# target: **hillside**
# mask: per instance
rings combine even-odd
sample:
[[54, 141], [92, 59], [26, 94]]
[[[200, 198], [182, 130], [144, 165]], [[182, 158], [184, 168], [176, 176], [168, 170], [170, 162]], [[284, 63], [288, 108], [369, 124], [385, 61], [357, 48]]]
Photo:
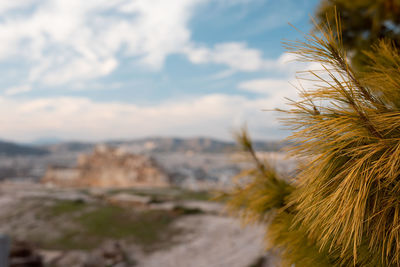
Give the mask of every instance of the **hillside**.
[[3, 156], [9, 156], [30, 155], [44, 155], [49, 153], [48, 149], [43, 148], [39, 148], [27, 145], [18, 144], [10, 142], [2, 141], [0, 141], [0, 155]]
[[[87, 152], [94, 148], [97, 144], [101, 143], [115, 147], [120, 147], [134, 153], [152, 152], [157, 153], [180, 152], [209, 153], [224, 153], [236, 151], [237, 147], [234, 142], [218, 140], [216, 139], [203, 137], [189, 138], [181, 138], [152, 137], [148, 138], [127, 140], [110, 140], [103, 142], [61, 142], [54, 144], [42, 145], [41, 147], [52, 152]], [[256, 141], [254, 144], [256, 150], [271, 152], [280, 150], [284, 146], [288, 144], [281, 141]]]

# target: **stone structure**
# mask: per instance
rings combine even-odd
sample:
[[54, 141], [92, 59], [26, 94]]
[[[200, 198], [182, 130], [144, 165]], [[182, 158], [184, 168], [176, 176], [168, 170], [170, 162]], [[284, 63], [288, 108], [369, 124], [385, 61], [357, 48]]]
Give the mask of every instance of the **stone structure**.
[[125, 187], [164, 187], [169, 186], [169, 178], [166, 173], [162, 170], [152, 158], [141, 155], [135, 155], [126, 153], [119, 149], [111, 148], [104, 146], [99, 146], [94, 149], [93, 154], [85, 155], [81, 155], [78, 159], [76, 167], [70, 168], [55, 166], [49, 167], [45, 175], [42, 179], [42, 183], [51, 184], [67, 187], [114, 187], [118, 188]]

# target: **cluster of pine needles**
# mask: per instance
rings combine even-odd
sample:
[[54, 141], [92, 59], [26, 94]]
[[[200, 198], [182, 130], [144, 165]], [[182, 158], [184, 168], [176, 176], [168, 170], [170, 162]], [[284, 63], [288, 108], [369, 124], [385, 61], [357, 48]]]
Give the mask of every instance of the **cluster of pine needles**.
[[238, 134], [237, 138], [243, 149], [255, 162], [254, 168], [244, 172], [245, 182], [239, 182], [230, 194], [228, 205], [247, 221], [265, 222], [267, 226], [266, 237], [268, 245], [280, 253], [283, 266], [396, 266], [400, 266], [400, 53], [389, 41], [380, 41], [371, 52], [365, 53], [370, 62], [361, 71], [353, 69], [342, 45], [340, 20], [334, 25], [317, 25], [319, 30], [304, 36], [304, 40], [284, 43], [286, 47], [302, 61], [320, 63], [322, 70], [308, 72], [308, 84], [310, 80], [316, 85], [311, 88], [299, 88], [299, 101], [290, 101], [288, 110], [278, 110], [284, 114], [284, 121], [294, 132], [289, 138], [292, 144], [289, 149], [290, 155], [302, 159], [302, 165], [293, 177], [283, 177], [266, 163], [259, 159], [245, 130]]

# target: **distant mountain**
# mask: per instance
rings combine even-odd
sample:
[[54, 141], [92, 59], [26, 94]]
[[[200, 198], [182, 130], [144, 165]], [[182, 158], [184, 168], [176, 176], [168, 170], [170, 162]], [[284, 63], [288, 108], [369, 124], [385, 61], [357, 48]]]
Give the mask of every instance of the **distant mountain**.
[[42, 148], [37, 148], [32, 146], [13, 143], [12, 142], [0, 141], [0, 155], [5, 156], [9, 156], [30, 155], [44, 155], [48, 153], [50, 152], [46, 149]]
[[96, 145], [95, 143], [83, 142], [60, 142], [62, 143], [51, 144], [46, 146], [42, 146], [51, 152], [57, 153], [72, 152], [81, 152], [88, 151], [92, 150], [95, 146]]
[[[112, 146], [119, 146], [127, 149], [128, 150], [142, 152], [186, 152], [190, 151], [200, 153], [221, 153], [234, 151], [238, 149], [237, 145], [233, 142], [223, 141], [210, 138], [198, 137], [200, 138], [149, 138], [126, 141], [110, 141], [105, 143]], [[254, 144], [255, 149], [261, 151], [276, 151], [288, 144], [278, 141], [256, 141]]]
[[286, 141], [254, 141], [253, 144], [255, 150], [258, 151], [278, 151], [285, 147], [289, 145], [290, 143]]
[[43, 137], [36, 139], [30, 142], [32, 145], [39, 146], [49, 145], [61, 143], [62, 141], [62, 140], [56, 137]]
[[[176, 138], [150, 137], [152, 138], [147, 138], [128, 140], [113, 140], [95, 143], [85, 142], [64, 142], [53, 144], [43, 145], [41, 147], [52, 152], [60, 153], [69, 152], [86, 152], [92, 150], [97, 144], [103, 144], [114, 147], [120, 147], [130, 152], [136, 153], [183, 152], [208, 153], [224, 153], [238, 150], [237, 145], [233, 142], [219, 140], [205, 137], [191, 138]], [[255, 141], [254, 144], [255, 149], [259, 151], [277, 151], [288, 144], [280, 141]]]

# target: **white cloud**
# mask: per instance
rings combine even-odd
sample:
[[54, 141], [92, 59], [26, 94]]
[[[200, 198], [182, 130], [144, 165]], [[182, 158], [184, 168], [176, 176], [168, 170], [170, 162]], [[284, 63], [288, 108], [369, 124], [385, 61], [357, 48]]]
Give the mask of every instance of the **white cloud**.
[[[212, 0], [104, 0], [92, 1], [70, 0], [17, 0], [0, 2], [0, 61], [9, 58], [22, 60], [29, 64], [28, 77], [24, 83], [53, 86], [62, 85], [70, 82], [77, 83], [109, 75], [119, 66], [120, 56], [146, 67], [150, 70], [160, 70], [169, 54], [184, 53], [193, 64], [218, 64], [228, 66], [228, 72], [222, 74], [222, 77], [238, 71], [250, 72], [268, 70], [291, 71], [283, 66], [289, 56], [284, 54], [276, 60], [265, 59], [260, 50], [248, 47], [245, 42], [220, 43], [210, 48], [198, 44], [192, 41], [188, 23], [197, 5], [206, 3]], [[220, 3], [231, 4], [246, 4], [249, 0], [215, 0]]]
[[273, 108], [275, 104], [270, 98], [250, 99], [240, 96], [213, 94], [193, 99], [186, 99], [165, 102], [154, 106], [139, 106], [121, 103], [107, 103], [95, 102], [85, 98], [51, 98], [31, 100], [18, 100], [0, 96], [0, 122], [3, 126], [0, 134], [0, 138], [12, 138], [18, 141], [26, 141], [45, 136], [58, 136], [65, 139], [75, 139], [98, 140], [114, 138], [132, 138], [152, 135], [159, 136], [188, 136], [211, 136], [219, 138], [230, 138], [231, 131], [247, 121], [250, 129], [256, 137], [273, 138], [282, 138], [276, 130], [277, 123], [272, 112], [263, 112], [262, 109]]
[[[90, 79], [110, 74], [118, 65], [117, 53], [121, 53], [126, 57], [133, 58], [151, 69], [160, 69], [168, 53], [178, 53], [190, 40], [190, 32], [187, 28], [187, 22], [191, 16], [193, 7], [200, 2], [209, 0], [172, 0], [168, 1], [160, 0], [101, 0], [95, 1], [67, 0], [17, 0], [15, 1], [3, 1], [0, 5], [0, 15], [3, 19], [0, 23], [0, 60], [11, 57], [20, 57], [31, 63], [29, 78], [29, 82], [38, 82], [50, 85], [57, 85], [72, 81]], [[29, 6], [34, 6], [31, 10], [26, 11]]]
[[7, 95], [14, 95], [31, 91], [32, 89], [33, 88], [29, 85], [20, 85], [22, 86], [17, 86], [8, 88], [6, 89], [4, 94]]
[[230, 77], [236, 73], [236, 71], [232, 69], [226, 69], [228, 70], [224, 70], [219, 72], [215, 74], [210, 76], [209, 79], [211, 80], [215, 80], [224, 79]]
[[300, 86], [299, 85], [299, 81], [295, 79], [290, 80], [286, 79], [254, 79], [256, 80], [251, 80], [240, 83], [238, 86], [239, 89], [255, 93], [260, 94], [260, 97], [267, 97], [270, 104], [268, 109], [283, 108], [287, 108], [286, 103], [288, 102], [284, 99], [290, 98], [288, 99], [294, 100], [298, 99], [298, 95], [296, 87]]
[[255, 49], [248, 48], [245, 43], [230, 42], [232, 43], [224, 43], [215, 45], [213, 49], [211, 49], [204, 47], [189, 47], [186, 49], [186, 53], [190, 61], [196, 64], [213, 63], [226, 65], [235, 70], [244, 71], [248, 72], [261, 70], [267, 68], [271, 62], [263, 59], [262, 54], [259, 50]]
[[286, 103], [285, 99], [299, 100], [298, 89], [312, 90], [326, 85], [323, 81], [315, 77], [313, 73], [317, 74], [324, 80], [333, 82], [332, 79], [321, 64], [316, 62], [310, 63], [294, 62], [295, 57], [290, 54], [283, 54], [277, 61], [277, 66], [281, 65], [287, 67], [288, 71], [286, 77], [278, 79], [274, 78], [270, 78], [254, 79], [240, 82], [237, 86], [238, 89], [258, 94], [262, 97], [268, 97], [269, 101], [274, 104], [274, 108], [284, 108]]
[[204, 46], [192, 45], [187, 46], [184, 51], [190, 61], [195, 64], [204, 64], [211, 63], [229, 66], [230, 70], [237, 71], [250, 72], [271, 70], [282, 71], [286, 73], [291, 73], [298, 68], [299, 63], [293, 63], [296, 57], [288, 53], [284, 53], [274, 60], [264, 58], [260, 50], [248, 47], [246, 43], [242, 42], [231, 42], [227, 43], [216, 44], [213, 48], [208, 48]]
[[12, 10], [18, 8], [25, 7], [30, 5], [36, 0], [15, 0], [11, 1], [1, 1], [0, 4], [0, 12], [2, 12]]
[[289, 81], [285, 80], [273, 79], [258, 79], [254, 80], [251, 80], [243, 82], [238, 85], [238, 88], [247, 91], [255, 93], [263, 94], [267, 94], [272, 92], [281, 91], [287, 91], [290, 86]]

